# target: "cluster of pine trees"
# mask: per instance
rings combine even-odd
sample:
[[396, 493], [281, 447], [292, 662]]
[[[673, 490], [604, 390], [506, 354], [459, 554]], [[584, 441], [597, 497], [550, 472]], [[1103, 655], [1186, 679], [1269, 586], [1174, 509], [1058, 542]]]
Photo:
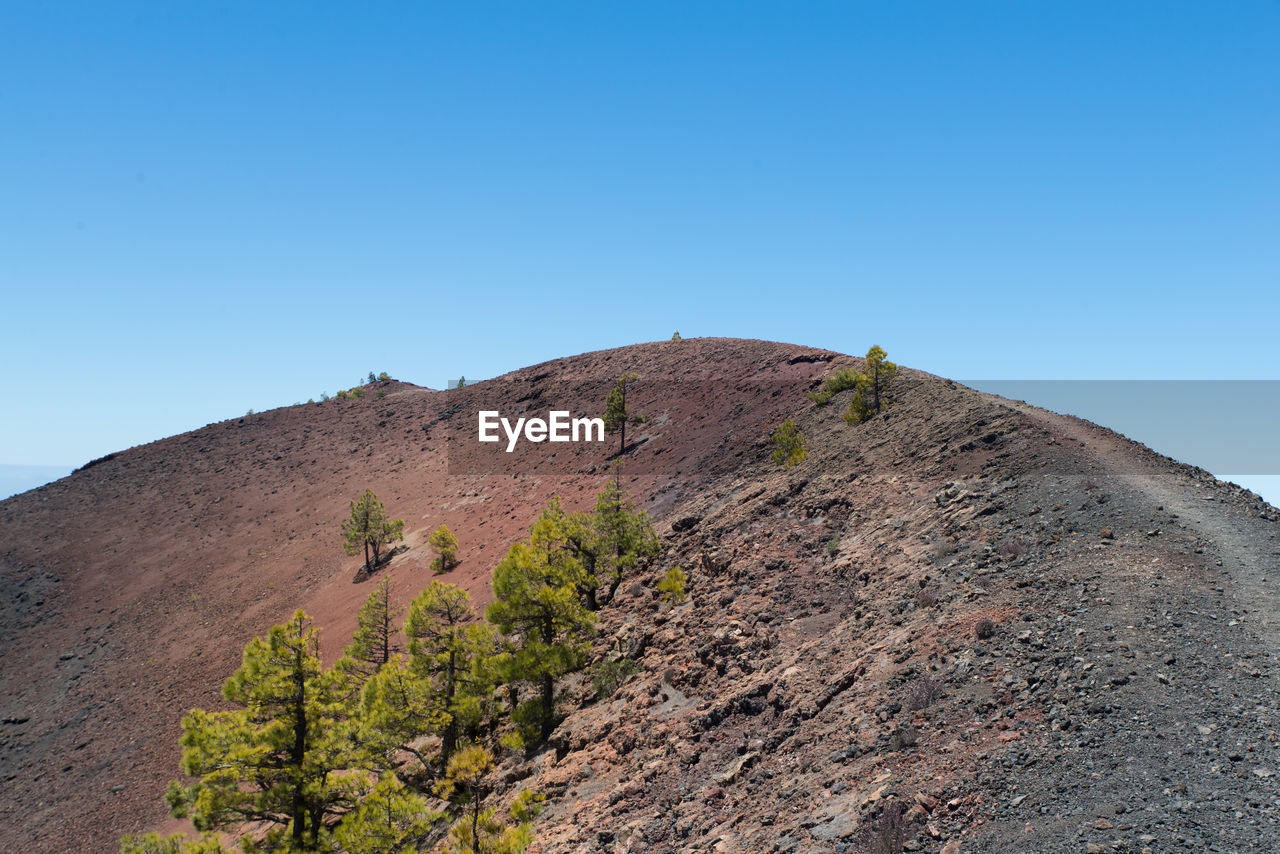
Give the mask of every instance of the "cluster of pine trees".
[[189, 818], [204, 835], [195, 840], [151, 834], [123, 839], [123, 854], [215, 854], [226, 850], [216, 833], [238, 833], [242, 852], [346, 852], [350, 854], [405, 854], [441, 844], [452, 854], [518, 854], [529, 846], [540, 796], [526, 788], [505, 811], [487, 804], [486, 776], [503, 751], [536, 750], [557, 725], [556, 692], [565, 676], [583, 667], [590, 653], [597, 611], [611, 603], [623, 579], [656, 558], [660, 547], [647, 515], [629, 502], [618, 478], [601, 491], [593, 512], [570, 513], [554, 498], [532, 526], [527, 538], [513, 545], [493, 573], [494, 599], [481, 620], [465, 590], [436, 580], [410, 602], [406, 615], [397, 608], [390, 578], [381, 579], [358, 614], [356, 634], [334, 667], [324, 667], [319, 654], [318, 629], [304, 611], [246, 646], [241, 666], [222, 688], [232, 711], [193, 710], [183, 719], [182, 768], [194, 784], [171, 783], [167, 798], [175, 816]]

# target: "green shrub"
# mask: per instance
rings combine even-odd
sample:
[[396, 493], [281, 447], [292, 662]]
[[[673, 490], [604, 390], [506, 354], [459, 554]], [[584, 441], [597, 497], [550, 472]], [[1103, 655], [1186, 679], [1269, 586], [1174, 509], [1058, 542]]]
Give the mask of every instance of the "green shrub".
[[605, 659], [592, 666], [590, 671], [592, 688], [596, 700], [601, 701], [611, 698], [617, 690], [629, 677], [642, 670], [641, 666], [633, 660], [628, 658], [620, 658], [612, 660]]
[[387, 372], [383, 371], [377, 375], [377, 381], [389, 381], [391, 378]]
[[687, 598], [686, 586], [688, 579], [687, 573], [681, 568], [677, 566], [669, 569], [659, 583], [658, 588], [664, 601], [673, 605], [683, 603]]
[[788, 469], [803, 461], [807, 456], [807, 450], [804, 437], [799, 427], [794, 422], [789, 418], [773, 431], [770, 437], [775, 449], [771, 456], [771, 461]]
[[856, 388], [861, 374], [853, 369], [838, 371], [827, 378], [821, 390], [817, 392], [811, 392], [806, 396], [820, 406], [827, 404], [833, 396], [843, 391]]

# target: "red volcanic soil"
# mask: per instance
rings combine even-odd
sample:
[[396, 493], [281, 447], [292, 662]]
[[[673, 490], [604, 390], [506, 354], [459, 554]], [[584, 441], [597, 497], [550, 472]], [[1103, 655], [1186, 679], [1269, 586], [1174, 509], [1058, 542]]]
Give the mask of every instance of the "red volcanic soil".
[[[456, 391], [440, 392], [393, 381], [370, 385], [363, 399], [294, 406], [238, 418], [111, 455], [57, 482], [0, 503], [0, 581], [3, 585], [0, 719], [21, 722], [1, 725], [0, 850], [36, 840], [38, 850], [115, 851], [119, 835], [151, 828], [166, 818], [162, 795], [168, 780], [178, 776], [180, 717], [190, 707], [221, 707], [220, 685], [236, 667], [246, 642], [302, 607], [323, 627], [324, 653], [333, 659], [348, 640], [370, 585], [354, 583], [361, 560], [343, 555], [339, 530], [350, 500], [373, 488], [393, 518], [405, 519], [405, 551], [387, 569], [402, 600], [411, 598], [433, 578], [426, 537], [445, 522], [460, 540], [462, 564], [445, 576], [483, 604], [489, 599], [489, 572], [556, 492], [572, 510], [592, 504], [616, 441], [581, 448], [572, 465], [565, 446], [541, 446], [549, 454], [505, 459], [474, 443], [476, 400], [513, 416], [555, 407], [598, 416], [611, 383], [626, 370], [640, 374], [630, 399], [651, 421], [628, 437], [635, 498], [655, 508], [669, 507], [748, 454], [759, 459], [768, 430], [804, 401], [804, 392], [832, 354], [766, 342], [688, 339], [560, 359]], [[696, 421], [699, 426], [664, 444], [665, 425]], [[744, 400], [740, 389], [768, 388], [770, 397]]]
[[[597, 700], [584, 676], [565, 680], [562, 723], [536, 757], [507, 756], [490, 780], [500, 801], [528, 784], [549, 796], [534, 852], [851, 852], [882, 828], [891, 803], [905, 809], [910, 851], [1280, 851], [1276, 592], [1277, 512], [1256, 497], [1096, 426], [903, 369], [891, 408], [865, 424], [846, 425], [839, 414], [848, 392], [821, 408], [804, 396], [831, 371], [859, 364], [848, 356], [769, 342], [693, 338], [575, 356], [446, 393], [395, 382], [370, 386], [364, 399], [292, 407], [229, 421], [111, 456], [58, 482], [0, 503], [0, 851], [112, 851], [120, 835], [166, 825], [162, 790], [178, 773], [180, 717], [190, 707], [221, 708], [220, 690], [246, 643], [302, 606], [324, 627], [324, 655], [336, 657], [370, 588], [341, 550], [339, 527], [351, 500], [370, 487], [406, 525], [406, 548], [386, 567], [404, 601], [432, 580], [426, 536], [443, 522], [459, 536], [462, 564], [445, 577], [485, 603], [491, 569], [556, 492], [571, 510], [588, 506], [608, 472], [614, 445], [537, 445], [511, 454], [473, 441], [477, 408], [544, 417], [549, 408], [596, 415], [619, 373], [640, 373], [628, 399], [647, 421], [628, 433], [627, 470], [633, 497], [653, 514], [664, 555], [601, 612], [597, 657], [615, 648], [639, 665], [612, 698]], [[770, 464], [768, 432], [788, 416], [803, 429], [810, 456], [790, 471]], [[673, 608], [658, 601], [655, 582], [673, 564], [688, 570], [690, 602]]]

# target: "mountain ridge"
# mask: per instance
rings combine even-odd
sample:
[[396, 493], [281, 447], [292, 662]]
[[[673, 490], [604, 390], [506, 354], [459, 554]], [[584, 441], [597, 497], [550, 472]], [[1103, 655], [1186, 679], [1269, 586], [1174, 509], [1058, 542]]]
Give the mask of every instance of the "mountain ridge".
[[[1229, 587], [1252, 612], [1275, 613], [1262, 574], [1276, 525], [1272, 507], [1094, 426], [978, 393], [943, 378], [903, 369], [895, 406], [865, 425], [846, 426], [836, 404], [818, 409], [804, 397], [827, 373], [859, 360], [815, 348], [731, 339], [684, 339], [558, 358], [455, 391], [373, 385], [365, 399], [288, 407], [228, 421], [118, 453], [68, 478], [0, 503], [0, 554], [5, 592], [3, 720], [5, 780], [0, 842], [112, 851], [119, 836], [163, 823], [162, 784], [177, 775], [178, 719], [188, 706], [212, 707], [245, 642], [302, 605], [318, 620], [329, 661], [346, 641], [368, 586], [353, 583], [356, 561], [342, 556], [337, 529], [350, 499], [371, 487], [406, 524], [406, 550], [387, 569], [405, 598], [430, 581], [425, 536], [443, 520], [460, 536], [463, 564], [446, 577], [486, 602], [488, 572], [554, 493], [572, 510], [586, 505], [606, 473], [605, 461], [574, 468], [583, 452], [533, 461], [513, 478], [442, 447], [456, 438], [430, 428], [454, 418], [441, 408], [492, 393], [515, 409], [545, 399], [587, 410], [625, 369], [640, 372], [636, 404], [657, 415], [632, 451], [632, 495], [654, 515], [665, 549], [661, 563], [689, 569], [693, 603], [671, 611], [657, 604], [650, 579], [635, 579], [603, 618], [601, 638], [643, 637], [642, 669], [609, 704], [591, 703], [581, 678], [566, 687], [567, 720], [531, 764], [508, 758], [503, 779], [526, 779], [553, 795], [536, 843], [545, 851], [841, 850], [869, 826], [884, 800], [910, 802], [924, 849], [1009, 850], [1022, 839], [1042, 850], [1101, 843], [1117, 816], [1059, 814], [1095, 802], [1073, 788], [1033, 805], [1058, 807], [1033, 823], [1000, 797], [1026, 767], [1015, 762], [1024, 743], [1072, 768], [1103, 761], [1102, 744], [1066, 742], [1116, 720], [1094, 696], [1166, 691], [1155, 669], [1089, 682], [1120, 648], [1080, 656], [1079, 639], [1111, 635], [1090, 622], [1107, 609], [1061, 598], [1089, 586], [1114, 599], [1103, 562], [1125, 555], [1126, 591], [1144, 577], [1161, 595], [1220, 599]], [[790, 415], [804, 428], [811, 459], [787, 472], [768, 463], [768, 431]], [[1271, 628], [1246, 620], [1231, 652], [1259, 665], [1240, 676], [1272, 692], [1274, 666], [1258, 657]], [[902, 697], [926, 674], [944, 683], [943, 697], [903, 719]], [[672, 425], [699, 418], [734, 439], [671, 445]], [[1182, 527], [1162, 509], [1185, 491], [1214, 496], [1213, 512], [1187, 525], [1194, 504], [1182, 500]], [[1143, 568], [1152, 559], [1195, 565], [1176, 590]], [[1251, 822], [1273, 834], [1275, 814], [1242, 802], [1241, 841]], [[1251, 773], [1222, 784], [1207, 764], [1187, 767], [1225, 790], [1272, 779]], [[1170, 807], [1160, 819], [1191, 841], [1210, 839]], [[1256, 715], [1245, 740], [1272, 762], [1272, 741]], [[1156, 476], [1174, 484], [1157, 493], [1134, 487], [1125, 478]], [[1207, 653], [1178, 653], [1174, 660], [1214, 666]], [[983, 619], [997, 626], [985, 645], [973, 634]], [[778, 778], [799, 790], [776, 806]], [[1048, 606], [1065, 619], [1042, 625], [1037, 614]], [[1058, 631], [1075, 619], [1086, 634]], [[1141, 850], [1143, 832], [1121, 841]], [[1180, 599], [1176, 612], [1203, 611]]]

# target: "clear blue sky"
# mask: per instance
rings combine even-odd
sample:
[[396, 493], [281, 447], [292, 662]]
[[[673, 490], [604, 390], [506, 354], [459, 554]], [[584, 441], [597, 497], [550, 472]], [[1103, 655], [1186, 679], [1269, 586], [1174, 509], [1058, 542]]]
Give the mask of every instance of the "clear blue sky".
[[433, 387], [461, 374], [485, 377], [561, 355], [681, 334], [762, 337], [859, 352], [878, 342], [900, 363], [959, 378], [1276, 378], [1280, 274], [1280, 3], [1074, 2], [611, 3], [6, 3], [0, 6], [0, 357], [6, 400], [0, 413], [0, 464], [74, 465], [113, 450], [351, 385], [370, 369]]

